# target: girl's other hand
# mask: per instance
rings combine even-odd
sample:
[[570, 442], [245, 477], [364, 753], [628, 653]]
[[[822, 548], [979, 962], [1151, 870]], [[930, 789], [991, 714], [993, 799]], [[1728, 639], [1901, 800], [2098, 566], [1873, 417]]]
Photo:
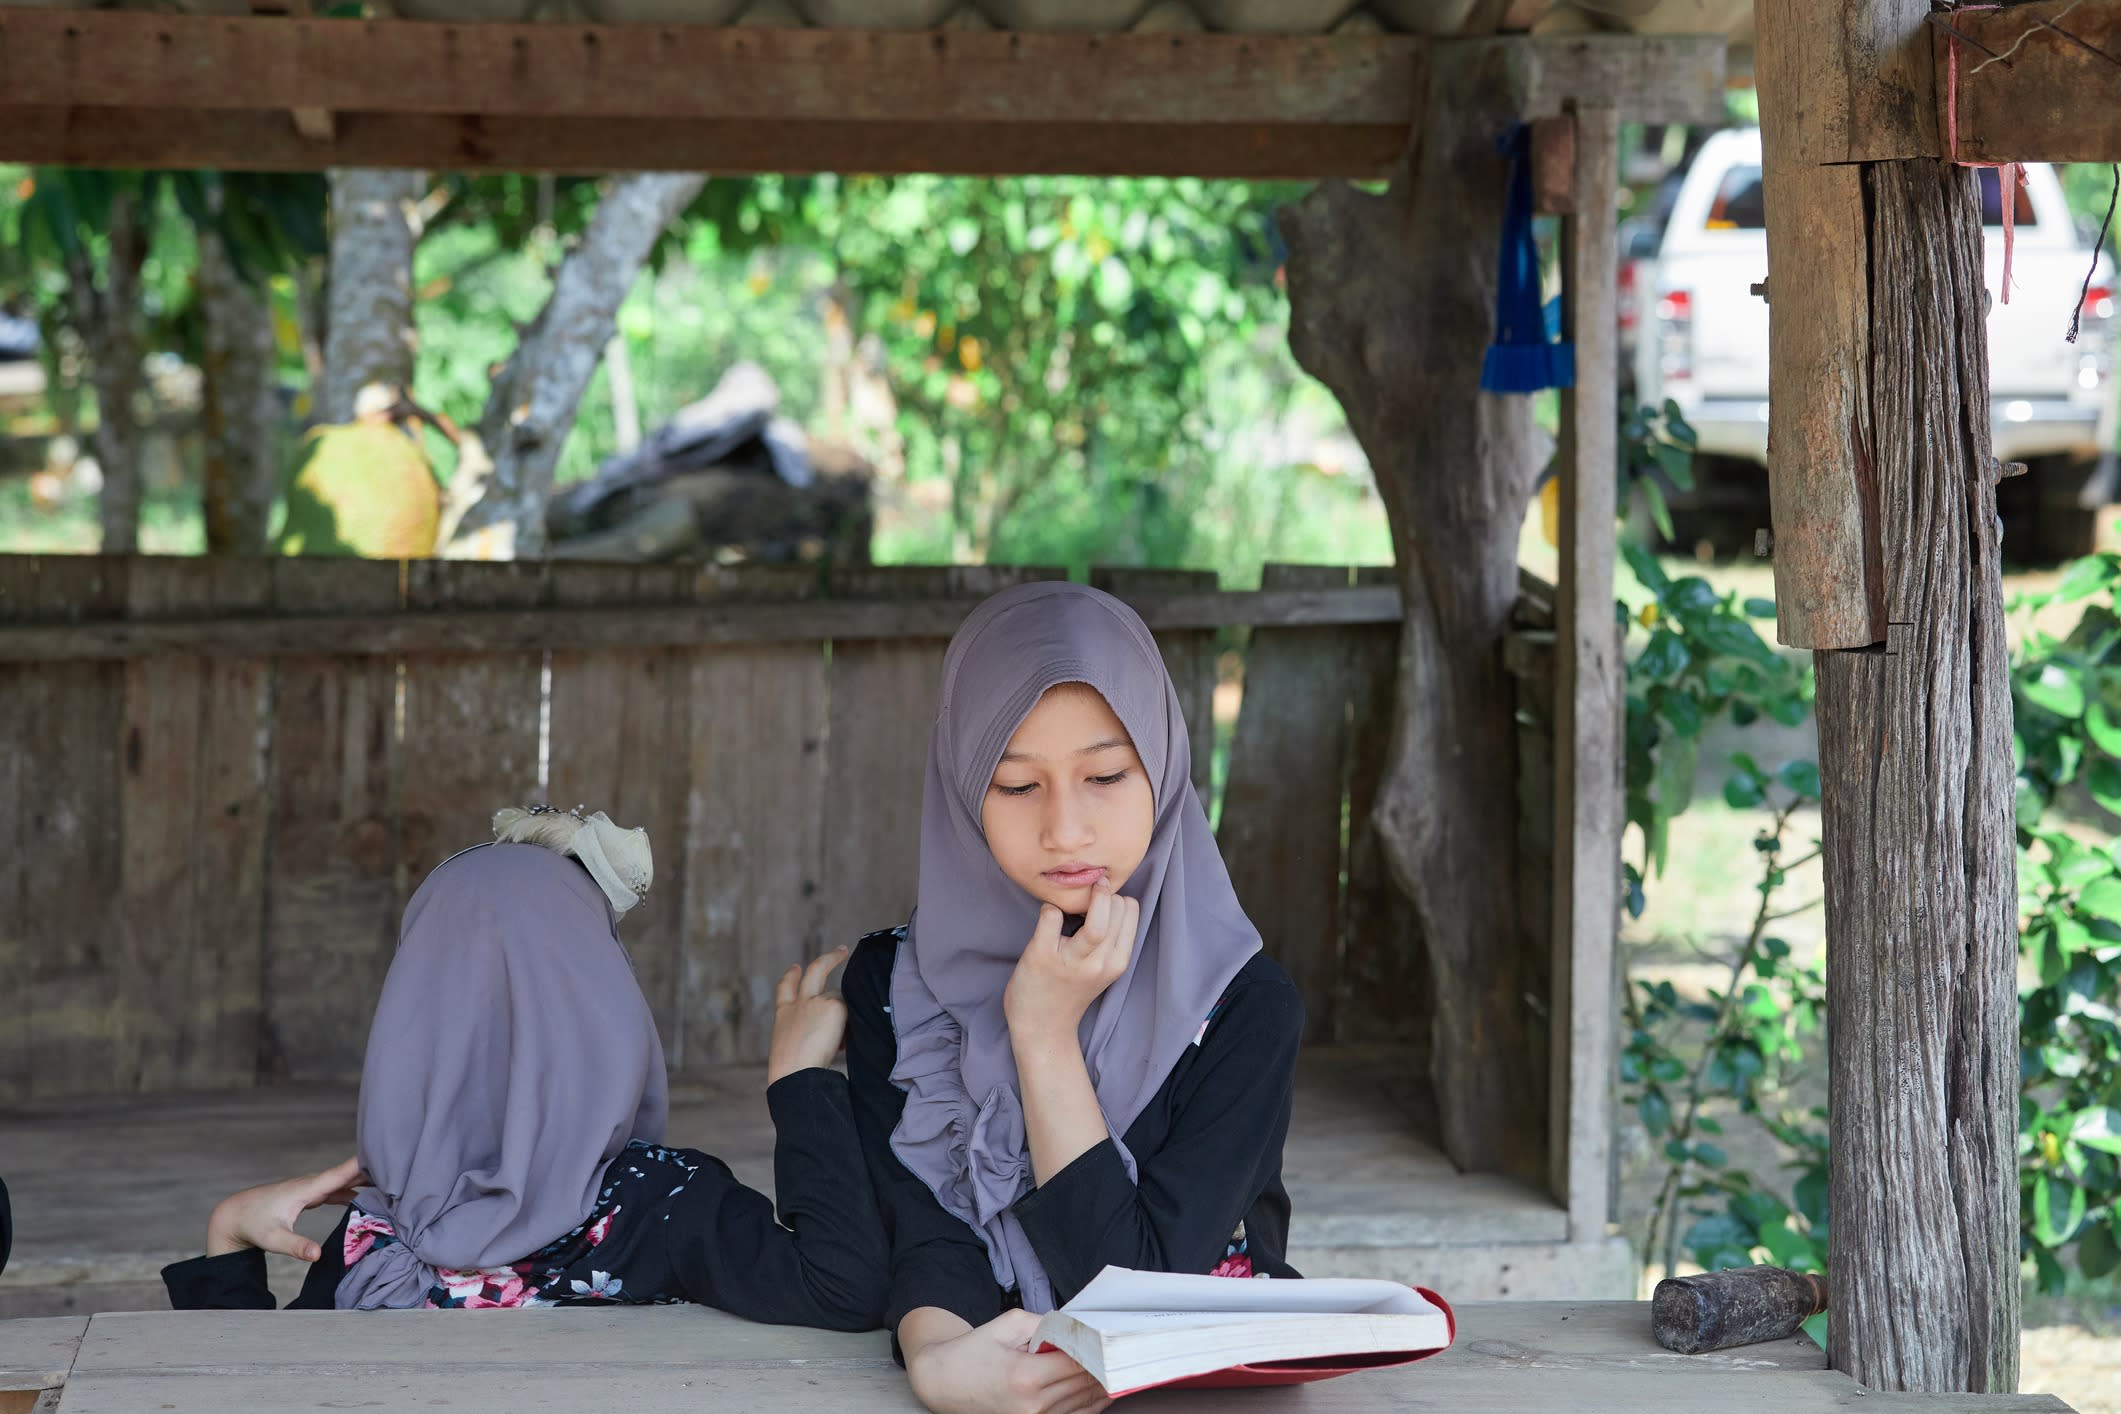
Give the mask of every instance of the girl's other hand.
[[1013, 1036], [1037, 1030], [1073, 1039], [1081, 1018], [1097, 997], [1125, 973], [1134, 949], [1139, 925], [1139, 902], [1114, 892], [1107, 880], [1095, 886], [1083, 924], [1072, 937], [1061, 936], [1062, 913], [1051, 904], [1042, 905], [1038, 926], [1014, 970], [1004, 996], [1004, 1013]]
[[769, 1055], [767, 1080], [769, 1085], [801, 1069], [829, 1067], [841, 1046], [846, 1026], [846, 1008], [838, 993], [824, 989], [831, 973], [845, 961], [850, 949], [841, 947], [816, 958], [807, 967], [792, 965], [779, 980], [776, 992], [776, 1010]]
[[318, 1244], [294, 1231], [293, 1222], [304, 1211], [329, 1204], [344, 1205], [352, 1202], [354, 1189], [366, 1183], [357, 1158], [349, 1158], [332, 1168], [247, 1189], [223, 1199], [214, 1209], [209, 1222], [206, 1251], [212, 1257], [249, 1248], [315, 1262], [322, 1252]]
[[909, 1352], [907, 1368], [916, 1396], [935, 1414], [1095, 1414], [1111, 1402], [1092, 1377], [1071, 1358], [1058, 1352], [1032, 1354], [1031, 1345], [1040, 1319], [1029, 1311], [1013, 1310], [953, 1338], [936, 1341]]

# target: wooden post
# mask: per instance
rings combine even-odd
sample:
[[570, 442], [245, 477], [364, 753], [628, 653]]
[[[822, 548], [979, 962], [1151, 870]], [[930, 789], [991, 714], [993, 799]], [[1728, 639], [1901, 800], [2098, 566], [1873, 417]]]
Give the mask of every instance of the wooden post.
[[[1913, 87], [1891, 103], [1891, 75], [1926, 74], [1926, 7], [1915, 0], [1762, 0], [1758, 49], [1772, 270], [1773, 466], [1778, 609], [1809, 616], [1785, 641], [1815, 646], [1828, 942], [1832, 1365], [1877, 1390], [1996, 1392], [2015, 1388], [2019, 1315], [2015, 874], [2010, 703], [1994, 496], [1979, 205], [1971, 173], [1933, 160], [1886, 160], [1922, 138], [1888, 131], [1897, 115], [1918, 130], [1929, 107]], [[1826, 543], [1845, 543], [1862, 564], [1820, 557]]]
[[1611, 1202], [1608, 1161], [1612, 1121], [1613, 981], [1618, 914], [1621, 807], [1622, 664], [1613, 608], [1617, 458], [1615, 349], [1617, 116], [1612, 106], [1581, 106], [1574, 115], [1572, 215], [1564, 220], [1567, 333], [1576, 343], [1576, 381], [1562, 401], [1556, 679], [1553, 978], [1550, 1183], [1567, 1205], [1571, 1241], [1603, 1238]]

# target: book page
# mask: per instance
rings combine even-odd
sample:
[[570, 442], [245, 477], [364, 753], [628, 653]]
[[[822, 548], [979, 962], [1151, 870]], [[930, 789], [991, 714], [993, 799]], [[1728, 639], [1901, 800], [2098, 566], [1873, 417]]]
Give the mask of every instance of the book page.
[[1061, 1309], [1070, 1312], [1170, 1312], [1293, 1313], [1316, 1312], [1395, 1314], [1423, 1314], [1438, 1309], [1412, 1288], [1388, 1281], [1360, 1279], [1251, 1279], [1145, 1272], [1109, 1266]]

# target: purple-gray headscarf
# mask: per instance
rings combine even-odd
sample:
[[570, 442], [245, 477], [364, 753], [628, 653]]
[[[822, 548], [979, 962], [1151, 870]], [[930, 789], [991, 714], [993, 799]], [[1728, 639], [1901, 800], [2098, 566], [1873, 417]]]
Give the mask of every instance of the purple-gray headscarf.
[[1103, 695], [1131, 737], [1153, 788], [1155, 820], [1147, 855], [1120, 891], [1140, 904], [1140, 933], [1128, 970], [1090, 1006], [1078, 1031], [1089, 1074], [1112, 1137], [1131, 1176], [1136, 1169], [1121, 1137], [1162, 1085], [1237, 972], [1260, 947], [1260, 936], [1240, 908], [1190, 778], [1188, 735], [1176, 693], [1148, 630], [1130, 607], [1085, 586], [1047, 581], [1004, 590], [976, 608], [949, 645], [927, 763], [916, 912], [893, 972], [890, 995], [898, 1052], [891, 1079], [908, 1095], [892, 1149], [950, 1211], [982, 1234], [997, 1279], [1035, 1313], [1053, 1308], [1051, 1285], [1011, 1208], [1035, 1186], [1003, 1006], [1004, 988], [1037, 923], [1040, 903], [1005, 876], [983, 837], [981, 807], [1006, 744], [1045, 691], [1061, 683], [1083, 683]]
[[591, 1214], [605, 1166], [633, 1139], [661, 1143], [668, 1113], [664, 1059], [654, 1021], [616, 934], [612, 905], [578, 861], [533, 844], [494, 844], [463, 851], [434, 870], [409, 903], [372, 1026], [359, 1093], [357, 1151], [373, 1186], [357, 1190], [354, 1207], [392, 1223], [400, 1242], [374, 1249], [350, 1268], [335, 1292], [340, 1309], [418, 1308], [444, 1267], [465, 1270], [514, 1263], [567, 1233]]

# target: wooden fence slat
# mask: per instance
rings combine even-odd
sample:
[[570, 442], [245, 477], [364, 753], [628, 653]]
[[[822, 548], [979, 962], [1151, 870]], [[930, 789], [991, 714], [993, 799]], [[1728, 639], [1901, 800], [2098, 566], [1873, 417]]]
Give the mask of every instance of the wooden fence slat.
[[[1216, 679], [1217, 635], [1213, 629], [1167, 629], [1154, 634], [1166, 667], [1174, 683], [1188, 729], [1191, 755], [1190, 774], [1204, 806], [1210, 800], [1214, 735], [1213, 702]], [[1164, 591], [1213, 592], [1218, 582], [1214, 571], [1154, 570], [1126, 568], [1100, 568], [1092, 570], [1091, 584], [1117, 596]]]
[[[395, 877], [399, 835], [395, 797], [397, 669], [395, 659], [329, 657], [330, 642], [322, 640], [314, 656], [283, 658], [275, 663], [269, 767], [270, 859], [265, 882], [264, 998], [257, 1064], [260, 1081], [345, 1081], [359, 1076], [372, 1011], [395, 946], [400, 898]], [[343, 611], [391, 612], [401, 603], [401, 567], [394, 562], [319, 559], [279, 561], [272, 566], [274, 605], [282, 615]]]
[[[120, 789], [120, 968], [113, 1059], [130, 1088], [144, 1091], [251, 1084], [256, 1080], [262, 984], [262, 894], [266, 785], [260, 741], [270, 664], [264, 659], [158, 657], [125, 664], [125, 732]], [[270, 604], [270, 562], [260, 560], [141, 557], [129, 567], [127, 616], [140, 619], [212, 612], [254, 612]]]
[[[686, 900], [686, 817], [689, 719], [685, 656], [674, 649], [626, 648], [608, 651], [554, 652], [550, 658], [549, 767], [548, 801], [564, 807], [578, 803], [604, 811], [620, 825], [647, 829], [653, 854], [654, 880], [648, 897], [621, 925], [620, 933], [667, 1049], [674, 1044], [678, 1015], [678, 973]], [[689, 572], [673, 566], [554, 564], [550, 592], [555, 605], [675, 604], [691, 580]]]
[[[537, 794], [545, 653], [535, 648], [523, 652], [408, 657], [404, 665], [399, 803], [404, 896], [409, 899], [432, 868], [458, 850], [491, 840], [491, 815], [503, 805], [531, 802]], [[538, 562], [498, 563], [427, 560], [407, 562], [406, 603], [408, 618], [424, 610], [531, 608], [544, 602], [549, 566]]]
[[[22, 705], [21, 826], [16, 842], [22, 904], [29, 950], [28, 986], [18, 994], [22, 1022], [4, 1029], [28, 1036], [27, 1090], [32, 1098], [122, 1089], [126, 1079], [115, 1072], [111, 1033], [123, 966], [117, 942], [120, 859], [117, 831], [124, 668], [116, 665], [65, 664], [33, 671]], [[99, 619], [118, 616], [124, 607], [127, 561], [46, 556], [30, 562], [19, 602], [21, 618]]]
[[[1349, 703], [1349, 816], [1339, 1004], [1332, 1009], [1330, 1033], [1314, 1024], [1309, 1035], [1316, 1041], [1404, 1043], [1425, 1057], [1433, 993], [1426, 952], [1413, 906], [1391, 877], [1373, 819], [1377, 790], [1385, 775], [1396, 714], [1399, 635], [1396, 625], [1335, 629], [1347, 676]], [[1357, 583], [1396, 583], [1391, 567], [1367, 567], [1357, 571]]]
[[[940, 689], [940, 674], [947, 638], [923, 641], [833, 640], [830, 674], [827, 794], [836, 817], [825, 838], [827, 894], [824, 935], [836, 943], [906, 921], [915, 901], [926, 750]], [[871, 600], [944, 598], [975, 601], [1011, 584], [1054, 576], [1059, 572], [994, 566], [945, 568], [907, 567], [847, 570], [833, 575], [834, 594]]]
[[[0, 997], [27, 999], [34, 949], [39, 942], [37, 922], [29, 912], [24, 894], [30, 849], [28, 778], [35, 737], [31, 728], [42, 716], [34, 705], [41, 699], [46, 673], [39, 665], [0, 663], [0, 790]], [[26, 1016], [12, 1008], [6, 1024], [0, 1024], [0, 1103], [16, 1103], [28, 1098], [32, 1052]], [[0, 623], [14, 623], [27, 613], [37, 559], [27, 556], [0, 557]]]
[[[1334, 1033], [1340, 958], [1342, 839], [1347, 731], [1343, 645], [1329, 632], [1258, 629], [1252, 634], [1220, 821], [1222, 850], [1241, 903], [1261, 933], [1266, 950], [1288, 970], [1306, 1001], [1309, 1034], [1320, 1038]], [[1267, 565], [1262, 584], [1269, 588], [1318, 588], [1349, 583], [1345, 567]]]
[[[774, 982], [788, 965], [854, 938], [824, 936], [823, 920], [828, 893], [824, 868], [827, 669], [825, 644], [813, 643], [738, 645], [689, 651], [690, 781], [686, 865], [688, 885], [678, 1036], [670, 1064], [681, 1074], [732, 1060], [763, 1061], [771, 1036]], [[820, 588], [815, 571], [763, 567], [703, 573], [696, 592], [709, 602], [807, 598]], [[835, 805], [833, 820], [843, 823], [847, 815]]]

